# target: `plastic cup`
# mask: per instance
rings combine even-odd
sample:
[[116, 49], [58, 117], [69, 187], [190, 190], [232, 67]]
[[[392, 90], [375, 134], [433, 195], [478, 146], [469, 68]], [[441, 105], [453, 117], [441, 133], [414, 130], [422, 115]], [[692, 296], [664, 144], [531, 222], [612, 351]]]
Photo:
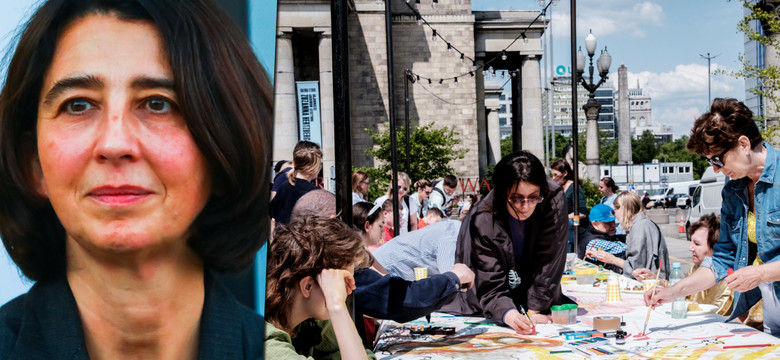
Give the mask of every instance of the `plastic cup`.
[[646, 292], [651, 290], [653, 287], [658, 285], [658, 280], [656, 279], [649, 279], [647, 280], [643, 280], [644, 291]]
[[426, 267], [416, 267], [414, 268], [415, 280], [419, 280], [424, 279], [428, 277], [428, 268]]
[[553, 323], [558, 324], [565, 325], [569, 323], [568, 309], [565, 309], [565, 305], [555, 305], [551, 307], [551, 312]]
[[592, 285], [596, 278], [596, 269], [591, 269], [589, 270], [579, 270], [575, 272], [576, 279], [578, 285]]

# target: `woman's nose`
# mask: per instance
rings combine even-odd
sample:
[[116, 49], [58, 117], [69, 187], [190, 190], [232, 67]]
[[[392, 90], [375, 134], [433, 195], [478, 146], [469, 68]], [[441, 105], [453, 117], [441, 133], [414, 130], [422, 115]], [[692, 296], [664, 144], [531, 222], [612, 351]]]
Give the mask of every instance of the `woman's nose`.
[[117, 161], [123, 159], [132, 159], [139, 155], [140, 149], [136, 134], [136, 130], [133, 124], [132, 116], [125, 111], [118, 111], [114, 112], [109, 112], [100, 125], [100, 130], [97, 134], [98, 138], [95, 147], [95, 154], [99, 159], [109, 161]]

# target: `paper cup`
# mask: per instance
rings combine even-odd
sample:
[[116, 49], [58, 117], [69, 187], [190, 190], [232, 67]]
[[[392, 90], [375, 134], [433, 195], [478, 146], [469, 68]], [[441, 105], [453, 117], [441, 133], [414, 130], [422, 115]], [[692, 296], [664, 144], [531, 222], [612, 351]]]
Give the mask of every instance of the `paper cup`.
[[609, 303], [620, 303], [621, 301], [621, 296], [620, 285], [618, 284], [608, 284], [607, 287], [607, 291], [606, 302]]
[[658, 280], [654, 279], [651, 279], [647, 280], [643, 280], [643, 284], [645, 292], [646, 292], [652, 289], [654, 287], [652, 286], [657, 286], [658, 282]]
[[414, 268], [415, 280], [419, 280], [424, 279], [428, 277], [428, 271], [427, 267], [416, 267]]

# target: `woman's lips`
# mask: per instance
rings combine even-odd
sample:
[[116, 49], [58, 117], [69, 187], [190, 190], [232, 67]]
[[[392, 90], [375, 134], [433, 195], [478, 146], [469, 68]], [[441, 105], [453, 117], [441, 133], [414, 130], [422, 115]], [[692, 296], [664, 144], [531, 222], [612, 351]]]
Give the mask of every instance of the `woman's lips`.
[[126, 205], [141, 201], [153, 193], [145, 188], [134, 186], [126, 186], [103, 186], [92, 189], [87, 195], [88, 197], [105, 204], [112, 205]]

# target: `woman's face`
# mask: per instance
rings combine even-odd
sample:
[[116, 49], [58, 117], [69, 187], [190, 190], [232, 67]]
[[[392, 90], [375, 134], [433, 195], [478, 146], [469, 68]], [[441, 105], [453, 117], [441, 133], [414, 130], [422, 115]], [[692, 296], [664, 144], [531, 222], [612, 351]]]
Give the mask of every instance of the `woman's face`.
[[552, 169], [550, 170], [552, 177], [552, 179], [557, 183], [562, 186], [565, 182], [564, 176], [565, 174], [566, 173], [562, 172]]
[[420, 188], [418, 190], [418, 197], [420, 201], [420, 202], [424, 201], [428, 199], [432, 191], [432, 186], [426, 186], [428, 187]]
[[709, 229], [706, 227], [699, 227], [691, 236], [691, 242], [689, 246], [689, 250], [692, 254], [692, 259], [695, 265], [701, 265], [701, 264], [705, 257], [713, 255], [713, 249], [709, 247], [708, 240], [708, 235]]
[[518, 182], [511, 188], [507, 194], [507, 210], [511, 216], [518, 220], [526, 220], [532, 215], [538, 202], [537, 201], [540, 196], [540, 187], [536, 185], [526, 182]]
[[383, 228], [385, 224], [385, 216], [378, 216], [373, 224], [369, 224], [367, 220], [365, 227], [365, 239], [368, 246], [375, 245], [379, 244], [381, 240], [383, 233]]
[[360, 192], [364, 194], [367, 193], [368, 188], [370, 184], [370, 182], [369, 178], [365, 178], [365, 179], [361, 181], [358, 187], [359, 191]]
[[616, 202], [613, 204], [614, 208], [614, 214], [618, 221], [622, 223], [625, 222], [625, 208], [621, 206]]
[[159, 249], [154, 254], [162, 253], [172, 245], [181, 248], [185, 246], [190, 226], [205, 205], [210, 193], [211, 183], [206, 161], [196, 145], [178, 108], [178, 98], [173, 88], [173, 74], [158, 31], [154, 25], [141, 21], [124, 21], [110, 15], [91, 15], [75, 21], [66, 28], [59, 40], [52, 63], [43, 80], [37, 123], [38, 155], [40, 164], [39, 191], [49, 199], [67, 233], [69, 247], [76, 245], [90, 252], [126, 253], [144, 249]]
[[610, 188], [605, 185], [604, 181], [601, 181], [600, 180], [598, 189], [601, 194], [605, 196], [609, 196], [612, 195], [612, 192]]
[[740, 136], [738, 140], [738, 145], [722, 153], [714, 153], [706, 154], [707, 159], [711, 159], [714, 157], [718, 157], [723, 165], [721, 166], [711, 163], [715, 172], [721, 172], [733, 179], [739, 179], [748, 175], [756, 164], [751, 164], [750, 149], [750, 143], [748, 138], [744, 136]]

